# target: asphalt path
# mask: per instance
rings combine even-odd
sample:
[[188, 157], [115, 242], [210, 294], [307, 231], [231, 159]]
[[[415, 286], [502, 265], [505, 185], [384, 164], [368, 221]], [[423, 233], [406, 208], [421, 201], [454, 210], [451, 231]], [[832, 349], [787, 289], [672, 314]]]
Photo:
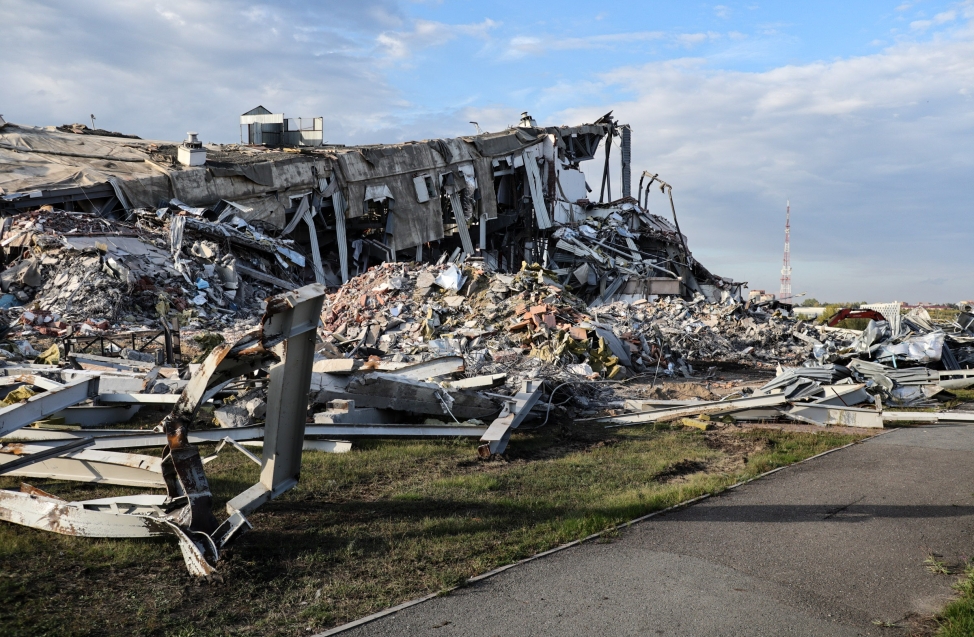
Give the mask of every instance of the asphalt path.
[[[583, 544], [519, 566], [442, 597], [438, 597], [346, 631], [343, 636], [484, 636], [649, 635], [698, 637], [749, 636], [761, 637], [806, 636], [906, 635], [916, 618], [933, 614], [950, 599], [954, 577], [930, 573], [923, 561], [933, 553], [949, 564], [960, 564], [974, 551], [974, 426], [940, 426], [896, 430], [853, 446], [786, 469], [684, 509], [657, 516], [634, 526], [610, 541]], [[890, 622], [899, 627], [880, 626], [874, 622]]]

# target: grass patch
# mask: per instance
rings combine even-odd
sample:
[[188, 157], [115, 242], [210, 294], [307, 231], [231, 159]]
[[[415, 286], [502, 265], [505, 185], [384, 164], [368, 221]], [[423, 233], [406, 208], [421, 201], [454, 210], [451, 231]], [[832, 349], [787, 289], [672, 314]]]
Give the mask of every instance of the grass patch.
[[953, 389], [949, 391], [956, 396], [958, 401], [962, 403], [967, 402], [974, 402], [974, 389]]
[[[555, 427], [514, 435], [505, 460], [486, 462], [476, 459], [476, 442], [466, 440], [373, 441], [358, 443], [349, 454], [305, 453], [300, 485], [251, 516], [254, 528], [225, 553], [220, 569], [225, 583], [200, 587], [186, 574], [178, 549], [173, 541], [99, 540], [65, 537], [0, 522], [0, 633], [9, 637], [51, 635], [306, 635], [421, 595], [461, 584], [469, 577], [703, 494], [717, 492], [738, 481], [856, 440], [857, 436], [760, 430], [741, 432], [658, 430], [642, 427], [608, 431], [595, 425]], [[231, 451], [206, 467], [218, 505], [256, 481], [259, 467]], [[35, 485], [71, 500], [101, 497], [133, 490], [32, 479]], [[18, 480], [3, 478], [0, 488], [16, 488]]]
[[959, 597], [948, 605], [936, 618], [939, 627], [936, 633], [937, 637], [966, 637], [974, 634], [974, 565], [968, 564], [963, 577], [953, 586], [959, 592]]

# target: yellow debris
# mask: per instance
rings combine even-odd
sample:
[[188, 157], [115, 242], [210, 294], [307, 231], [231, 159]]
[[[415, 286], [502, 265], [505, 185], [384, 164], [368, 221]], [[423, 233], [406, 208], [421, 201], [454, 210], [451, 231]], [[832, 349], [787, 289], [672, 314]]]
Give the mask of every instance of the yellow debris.
[[682, 418], [679, 423], [684, 426], [704, 430], [709, 430], [713, 428], [713, 424], [707, 420], [691, 418]]
[[4, 407], [19, 403], [24, 402], [37, 393], [25, 385], [17, 388], [7, 394], [6, 398], [2, 401], [0, 401], [0, 407]]
[[53, 344], [38, 357], [37, 361], [44, 364], [57, 365], [60, 363], [60, 351], [57, 344]]

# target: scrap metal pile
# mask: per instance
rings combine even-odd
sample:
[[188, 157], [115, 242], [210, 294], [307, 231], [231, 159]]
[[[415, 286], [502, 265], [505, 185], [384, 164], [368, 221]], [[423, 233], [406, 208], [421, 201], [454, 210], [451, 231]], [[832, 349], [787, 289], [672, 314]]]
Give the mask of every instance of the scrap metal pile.
[[715, 402], [631, 401], [626, 404], [629, 414], [605, 416], [604, 420], [614, 426], [676, 421], [689, 426], [708, 428], [711, 418], [751, 421], [784, 419], [813, 424], [882, 428], [886, 422], [973, 422], [974, 415], [969, 412], [891, 412], [888, 407], [936, 407], [952, 398], [950, 391], [974, 387], [974, 369], [970, 368], [970, 354], [974, 338], [974, 316], [967, 307], [954, 321], [934, 321], [924, 309], [916, 308], [902, 316], [899, 302], [866, 306], [888, 320], [871, 319], [863, 330], [857, 330], [816, 326], [805, 331], [793, 330], [793, 335], [808, 345], [807, 360], [801, 366], [779, 367], [776, 378], [748, 395], [746, 391], [738, 398]]
[[974, 314], [961, 310], [956, 320], [934, 321], [924, 308], [914, 308], [904, 315], [898, 302], [865, 306], [880, 313], [887, 320], [870, 320], [863, 330], [823, 329], [818, 338], [803, 336], [811, 346], [814, 363], [834, 368], [839, 378], [848, 377], [866, 383], [871, 392], [881, 396], [886, 401], [903, 406], [929, 406], [937, 404], [935, 397], [946, 390], [964, 388], [974, 384], [974, 373], [969, 369], [974, 357]]

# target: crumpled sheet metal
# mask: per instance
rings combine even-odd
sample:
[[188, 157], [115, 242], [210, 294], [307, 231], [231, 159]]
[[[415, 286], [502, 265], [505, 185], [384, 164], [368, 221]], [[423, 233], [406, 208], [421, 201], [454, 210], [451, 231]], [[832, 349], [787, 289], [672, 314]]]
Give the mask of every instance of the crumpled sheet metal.
[[148, 537], [167, 534], [176, 536], [190, 574], [200, 577], [213, 577], [220, 548], [251, 526], [244, 516], [236, 514], [219, 524], [211, 511], [212, 497], [198, 449], [189, 442], [189, 433], [198, 406], [235, 377], [255, 371], [270, 361], [279, 361], [286, 348], [286, 338], [314, 330], [320, 310], [320, 298], [324, 296], [324, 287], [316, 284], [268, 299], [260, 328], [246, 335], [234, 344], [215, 348], [187, 386], [172, 412], [162, 423], [167, 442], [161, 465], [168, 495], [160, 504], [133, 514], [119, 509], [113, 511], [91, 510], [82, 503], [69, 503], [29, 487], [25, 492], [0, 491], [0, 519], [58, 533], [91, 537]]

